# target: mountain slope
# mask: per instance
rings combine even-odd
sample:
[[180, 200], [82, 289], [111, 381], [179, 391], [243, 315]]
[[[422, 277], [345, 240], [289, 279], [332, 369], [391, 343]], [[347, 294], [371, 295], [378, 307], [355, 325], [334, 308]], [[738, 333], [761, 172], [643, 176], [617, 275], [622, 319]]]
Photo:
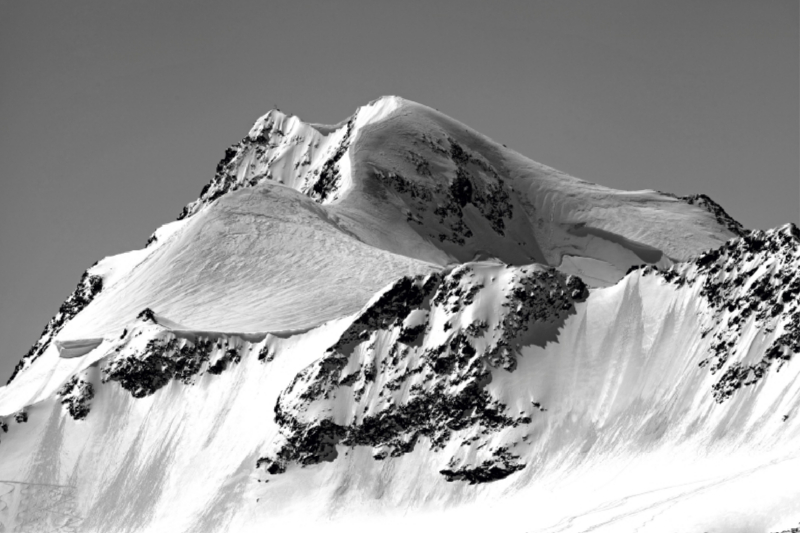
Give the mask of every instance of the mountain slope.
[[[791, 226], [725, 247], [666, 274], [640, 269], [614, 287], [586, 292], [582, 284], [546, 267], [511, 267], [488, 263], [470, 263], [449, 271], [391, 284], [354, 317], [296, 335], [244, 334], [189, 330], [158, 315], [143, 313], [120, 339], [108, 339], [76, 361], [77, 383], [26, 409], [27, 423], [8, 420], [0, 478], [57, 486], [73, 496], [59, 500], [89, 530], [251, 530], [270, 524], [334, 519], [330, 527], [352, 530], [382, 516], [415, 521], [431, 513], [455, 527], [473, 527], [478, 509], [492, 510], [492, 523], [519, 530], [579, 531], [608, 521], [608, 531], [648, 523], [648, 531], [671, 531], [690, 509], [692, 522], [730, 526], [730, 501], [754, 524], [767, 528], [775, 516], [798, 516], [797, 491], [779, 481], [799, 466], [794, 444], [800, 430], [795, 412], [799, 393], [796, 332], [800, 318], [793, 295], [799, 283], [800, 231]], [[770, 272], [789, 272], [740, 324], [722, 371], [713, 371], [706, 361], [717, 354], [717, 339], [732, 332], [729, 314], [722, 321], [716, 311], [772, 277]], [[721, 375], [772, 346], [785, 346], [782, 362], [723, 398], [716, 394]], [[720, 290], [720, 307], [703, 295], [711, 275], [728, 270], [729, 290]], [[512, 509], [526, 501], [542, 502], [536, 516], [524, 518]], [[32, 508], [42, 489], [30, 489], [18, 499]], [[765, 321], [758, 315], [788, 301], [789, 308]], [[28, 510], [15, 520], [32, 520]], [[755, 486], [762, 497], [751, 499]]]
[[[665, 266], [719, 245], [740, 229], [711, 199], [697, 201], [649, 191], [634, 193], [616, 191], [565, 175], [527, 159], [434, 110], [396, 97], [383, 97], [360, 109], [350, 119], [337, 126], [307, 124], [274, 110], [257, 120], [245, 139], [228, 149], [215, 174], [198, 199], [184, 208], [177, 222], [164, 226], [151, 236], [145, 249], [105, 259], [88, 270], [75, 293], [18, 366], [12, 378], [43, 354], [56, 334], [68, 337], [109, 335], [147, 305], [200, 327], [220, 321], [233, 329], [300, 329], [327, 319], [310, 310], [295, 324], [290, 311], [274, 326], [260, 314], [295, 297], [296, 282], [282, 283], [277, 301], [271, 302], [248, 287], [255, 284], [268, 293], [270, 285], [262, 285], [267, 272], [289, 267], [279, 263], [299, 250], [322, 256], [327, 252], [309, 250], [318, 243], [309, 234], [295, 235], [305, 223], [295, 224], [289, 229], [267, 230], [269, 212], [282, 212], [283, 222], [294, 216], [283, 199], [292, 195], [278, 186], [302, 192], [308, 200], [292, 199], [319, 218], [321, 226], [374, 248], [435, 265], [493, 257], [512, 264], [543, 263], [580, 276], [593, 286], [606, 286], [619, 280], [631, 266], [647, 263]], [[384, 283], [406, 272], [397, 271], [366, 286], [352, 278], [351, 313]], [[118, 291], [103, 290], [104, 305], [94, 304], [79, 323], [93, 325], [59, 332], [105, 288], [115, 284]], [[254, 278], [245, 270], [274, 250], [280, 250], [280, 260]], [[250, 317], [249, 299], [258, 300], [257, 317]], [[252, 196], [250, 189], [279, 191]], [[314, 264], [311, 257], [298, 263]]]
[[[131, 320], [146, 306], [194, 329], [219, 329], [246, 332], [300, 330], [355, 312], [379, 288], [399, 276], [431, 271], [432, 265], [369, 247], [341, 230], [332, 216], [308, 198], [286, 187], [269, 183], [258, 187], [231, 193], [194, 217], [175, 223], [145, 250], [101, 261], [88, 272], [102, 281], [102, 290], [93, 295], [91, 304], [61, 327], [57, 337], [64, 340], [119, 336]], [[56, 344], [50, 343], [40, 358], [30, 358], [28, 366], [16, 379], [31, 394], [24, 401], [37, 400], [42, 378], [55, 372], [56, 379], [63, 379], [60, 367], [72, 367], [61, 359]]]
[[282, 526], [356, 530], [502, 527], [516, 531], [675, 531], [760, 531], [800, 521], [799, 493], [785, 481], [800, 470], [796, 449], [800, 324], [800, 232], [794, 224], [767, 232], [747, 232], [707, 197], [681, 197], [653, 191], [621, 192], [579, 180], [524, 158], [435, 110], [394, 97], [378, 99], [338, 126], [307, 124], [274, 110], [258, 120], [245, 139], [228, 150], [212, 181], [176, 221], [157, 230], [144, 249], [104, 259], [91, 267], [0, 395], [0, 523], [5, 531], [255, 531]]
[[580, 180], [530, 160], [433, 109], [395, 97], [385, 97], [361, 108], [347, 121], [337, 126], [310, 125], [274, 110], [258, 120], [247, 137], [227, 151], [213, 181], [181, 215], [190, 216], [229, 191], [274, 180], [304, 192], [339, 215], [344, 226], [372, 246], [441, 264], [470, 260], [477, 256], [493, 256], [514, 264], [537, 262], [558, 266], [564, 254], [605, 261], [624, 273], [632, 264], [657, 263], [663, 257], [682, 260], [719, 245], [742, 230], [715, 204], [652, 191], [622, 192]]

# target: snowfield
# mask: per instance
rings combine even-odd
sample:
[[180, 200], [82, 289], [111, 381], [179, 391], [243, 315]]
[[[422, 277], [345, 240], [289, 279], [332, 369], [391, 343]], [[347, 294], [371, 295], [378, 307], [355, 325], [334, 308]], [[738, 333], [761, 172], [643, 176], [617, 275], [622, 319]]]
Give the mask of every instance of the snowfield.
[[307, 123], [274, 110], [261, 117], [243, 140], [227, 150], [211, 182], [174, 222], [155, 231], [146, 248], [104, 259], [90, 268], [0, 393], [0, 531], [184, 532], [324, 528], [331, 531], [502, 530], [525, 532], [779, 532], [800, 526], [799, 452], [800, 230], [792, 224], [766, 232], [745, 230], [706, 196], [683, 197], [654, 191], [618, 192], [535, 163], [430, 108], [392, 96], [360, 108], [353, 117], [333, 127]]

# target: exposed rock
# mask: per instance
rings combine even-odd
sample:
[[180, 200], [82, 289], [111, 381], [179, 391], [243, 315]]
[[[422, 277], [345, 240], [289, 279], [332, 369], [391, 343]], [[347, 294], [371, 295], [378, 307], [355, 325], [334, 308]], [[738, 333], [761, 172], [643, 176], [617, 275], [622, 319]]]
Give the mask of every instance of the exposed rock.
[[440, 473], [445, 476], [446, 480], [450, 482], [457, 481], [467, 481], [470, 485], [500, 480], [505, 478], [517, 471], [523, 469], [525, 465], [517, 462], [518, 457], [512, 455], [504, 448], [500, 448], [493, 455], [492, 459], [483, 461], [480, 465], [469, 467], [465, 467], [457, 469], [450, 468], [441, 470]]
[[798, 527], [792, 527], [788, 529], [782, 529], [784, 530], [773, 532], [776, 533], [800, 533], [800, 525], [796, 526]]
[[[377, 168], [373, 170], [374, 176], [387, 187], [403, 197], [408, 208], [407, 220], [420, 226], [420, 231], [433, 205], [434, 224], [424, 229], [432, 232], [431, 237], [436, 238], [441, 242], [450, 242], [463, 246], [474, 234], [464, 220], [464, 209], [468, 205], [474, 206], [489, 223], [493, 230], [501, 236], [505, 235], [505, 221], [511, 219], [514, 214], [509, 189], [493, 166], [482, 156], [460, 145], [455, 139], [448, 137], [449, 150], [429, 138], [423, 139], [434, 152], [448, 157], [455, 167], [455, 176], [447, 181], [438, 176], [432, 175], [427, 161], [421, 155], [408, 151], [405, 156], [416, 165], [418, 177], [414, 179], [393, 170]], [[429, 178], [421, 181], [420, 176]]]
[[141, 398], [152, 394], [169, 383], [175, 375], [175, 362], [171, 356], [176, 347], [175, 338], [165, 342], [160, 339], [151, 339], [141, 357], [132, 356], [116, 359], [103, 369], [103, 382], [116, 381], [135, 398]]
[[[704, 332], [713, 332], [709, 357], [699, 363], [701, 367], [707, 367], [712, 374], [721, 373], [713, 388], [713, 395], [717, 402], [722, 403], [743, 387], [757, 384], [774, 365], [777, 371], [796, 354], [800, 352], [800, 252], [800, 231], [793, 223], [778, 229], [765, 232], [756, 230], [728, 242], [720, 248], [708, 251], [689, 263], [660, 272], [650, 267], [643, 269], [642, 276], [655, 273], [676, 286], [701, 284], [701, 294], [713, 312]], [[765, 351], [763, 357], [755, 363], [744, 363], [731, 357], [736, 353], [743, 328], [751, 320], [759, 330], [777, 330], [782, 332]]]
[[[520, 268], [497, 266], [475, 268], [467, 263], [444, 275], [400, 279], [367, 306], [323, 357], [297, 375], [290, 386], [282, 392], [275, 407], [276, 420], [281, 428], [282, 440], [259, 464], [280, 473], [292, 462], [306, 466], [336, 459], [336, 446], [371, 446], [376, 461], [409, 453], [424, 437], [434, 451], [443, 449], [455, 438], [488, 441], [498, 432], [532, 422], [530, 413], [509, 414], [506, 406], [487, 391], [494, 367], [513, 372], [521, 345], [529, 340], [529, 327], [537, 323], [558, 325], [574, 308], [574, 297], [586, 298], [586, 289], [581, 280], [544, 267]], [[452, 481], [461, 480], [478, 483], [501, 479], [524, 467], [505, 449], [497, 449], [491, 457], [450, 466], [440, 472]], [[466, 321], [482, 291], [499, 290], [486, 284], [489, 277], [508, 268], [513, 274], [502, 289], [505, 295], [502, 313], [497, 318]], [[307, 416], [306, 412], [329, 413], [341, 401], [353, 401], [344, 418], [331, 415]], [[446, 317], [453, 330], [446, 328], [445, 342], [432, 342], [430, 335]]]
[[94, 396], [94, 389], [91, 383], [85, 380], [78, 375], [74, 375], [61, 387], [57, 393], [61, 403], [74, 420], [82, 420], [89, 414], [91, 402]]
[[276, 356], [276, 351], [266, 343], [260, 351], [258, 356], [258, 360], [264, 363], [268, 363], [274, 360]]
[[[164, 330], [148, 341], [144, 349], [124, 350], [126, 344], [122, 344], [115, 350], [117, 355], [110, 359], [102, 371], [102, 382], [116, 381], [135, 398], [141, 398], [154, 393], [168, 384], [172, 380], [178, 380], [184, 384], [191, 385], [195, 382], [196, 377], [204, 372], [218, 376], [232, 365], [238, 364], [242, 357], [242, 351], [235, 345], [228, 346], [229, 340], [223, 337], [214, 342], [207, 337], [177, 338], [174, 333]], [[145, 323], [155, 322], [155, 315], [147, 308], [138, 318]], [[220, 356], [215, 360], [211, 359], [216, 347]], [[223, 339], [227, 347], [223, 350]]]
[[61, 306], [58, 312], [48, 323], [39, 339], [22, 359], [18, 362], [7, 383], [11, 383], [21, 370], [29, 366], [44, 353], [57, 334], [63, 329], [65, 325], [91, 302], [103, 288], [103, 282], [101, 276], [91, 275], [88, 271], [83, 274], [77, 287]]
[[312, 182], [307, 192], [308, 195], [321, 202], [335, 195], [340, 185], [341, 179], [338, 167], [339, 162], [346, 152], [352, 139], [354, 118], [347, 122], [346, 131], [344, 138], [336, 149], [334, 153], [324, 164], [317, 174], [316, 172], [312, 173]]
[[229, 363], [232, 364], [237, 364], [241, 361], [241, 356], [236, 348], [229, 348], [222, 357], [209, 366], [208, 373], [218, 375], [228, 368]]
[[677, 197], [691, 205], [697, 205], [705, 209], [714, 215], [717, 221], [737, 236], [744, 236], [747, 232], [743, 226], [729, 215], [725, 211], [722, 207], [705, 194], [698, 194], [689, 196]]
[[144, 322], [148, 322], [154, 324], [158, 324], [155, 314], [153, 310], [149, 308], [146, 308], [140, 312], [137, 316], [137, 320], [140, 320]]

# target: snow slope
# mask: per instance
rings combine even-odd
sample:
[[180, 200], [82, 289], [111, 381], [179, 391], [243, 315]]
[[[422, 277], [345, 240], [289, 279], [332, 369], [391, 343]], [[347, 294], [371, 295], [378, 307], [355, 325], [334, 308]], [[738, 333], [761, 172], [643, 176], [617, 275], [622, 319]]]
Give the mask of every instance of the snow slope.
[[[336, 219], [310, 199], [289, 188], [266, 182], [259, 187], [233, 192], [192, 218], [183, 220], [169, 235], [143, 251], [107, 259], [90, 269], [88, 278], [102, 279], [102, 289], [92, 296], [91, 304], [62, 326], [56, 338], [66, 340], [119, 336], [129, 322], [146, 307], [194, 329], [220, 329], [246, 332], [302, 330], [354, 312], [379, 288], [399, 276], [433, 270], [431, 265], [369, 247], [338, 227]], [[15, 393], [16, 401], [28, 402], [43, 399], [42, 379], [62, 380], [73, 364], [61, 359], [55, 344], [50, 344], [14, 380], [26, 393]], [[0, 401], [10, 392], [0, 388]]]
[[514, 531], [775, 531], [800, 523], [800, 491], [789, 482], [800, 471], [797, 453], [800, 331], [800, 232], [793, 224], [768, 232], [746, 232], [707, 197], [681, 197], [653, 191], [621, 192], [576, 179], [527, 159], [430, 108], [394, 97], [378, 99], [338, 126], [307, 124], [274, 110], [258, 120], [245, 139], [228, 150], [212, 181], [176, 221], [157, 230], [144, 249], [104, 259], [89, 269], [0, 395], [0, 531], [260, 531], [272, 527], [320, 527], [347, 531], [505, 528]]
[[227, 192], [274, 180], [307, 194], [341, 217], [342, 225], [369, 245], [442, 265], [482, 257], [496, 257], [513, 264], [537, 262], [558, 266], [565, 255], [593, 258], [617, 268], [616, 282], [631, 265], [684, 260], [740, 234], [742, 228], [707, 197], [681, 197], [654, 191], [620, 192], [570, 176], [530, 160], [433, 109], [396, 97], [383, 97], [360, 109], [350, 119], [337, 126], [308, 125], [274, 110], [258, 120], [246, 138], [227, 150], [214, 179], [202, 192], [200, 198], [185, 208], [181, 217], [193, 215]]

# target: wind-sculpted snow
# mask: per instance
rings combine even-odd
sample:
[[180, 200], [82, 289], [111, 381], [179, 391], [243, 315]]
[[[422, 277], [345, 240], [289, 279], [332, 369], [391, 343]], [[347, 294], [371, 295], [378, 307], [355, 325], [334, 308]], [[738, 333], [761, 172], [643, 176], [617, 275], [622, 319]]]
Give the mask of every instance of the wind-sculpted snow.
[[[664, 512], [657, 524], [673, 524], [699, 495], [671, 500], [670, 475], [694, 482], [740, 476], [749, 495], [753, 469], [766, 471], [757, 454], [741, 456], [732, 450], [775, 449], [762, 460], [778, 462], [784, 473], [793, 465], [782, 455], [799, 431], [794, 402], [800, 391], [794, 359], [779, 373], [753, 385], [749, 398], [734, 395], [720, 405], [711, 394], [715, 377], [700, 365], [715, 335], [712, 306], [700, 293], [707, 284], [704, 271], [725, 254], [754, 254], [742, 269], [794, 269], [796, 229], [786, 228], [763, 239], [733, 242], [711, 260], [701, 258], [685, 268], [683, 285], [664, 281], [672, 275], [636, 270], [617, 286], [588, 292], [581, 280], [542, 266], [515, 267], [486, 262], [461, 265], [441, 273], [399, 278], [348, 321], [289, 336], [187, 330], [149, 309], [86, 355], [62, 361], [81, 363], [71, 375], [50, 386], [55, 397], [26, 407], [27, 424], [8, 424], [0, 445], [6, 458], [36, 453], [37, 462], [0, 460], [0, 479], [74, 487], [76, 500], [70, 512], [86, 531], [240, 531], [257, 530], [300, 511], [309, 521], [337, 515], [346, 529], [370, 515], [365, 500], [386, 513], [440, 512], [452, 524], [478, 524], [481, 519], [465, 510], [482, 502], [543, 502], [528, 530], [544, 530], [570, 515], [577, 525], [547, 531], [580, 531], [577, 524], [601, 524], [608, 516], [587, 506], [613, 510], [614, 523], [639, 525]], [[613, 470], [613, 490], [590, 490], [608, 483], [603, 464], [625, 456], [628, 470]], [[718, 503], [691, 509], [692, 516], [723, 517], [729, 507]], [[629, 494], [666, 492], [657, 507], [641, 506]], [[513, 529], [513, 506], [494, 518], [500, 526]], [[664, 473], [653, 469], [677, 454], [684, 458]], [[779, 327], [753, 348], [769, 344], [783, 334]], [[778, 487], [757, 482], [761, 493], [775, 496]], [[696, 454], [724, 467], [710, 471]], [[58, 472], [42, 468], [57, 459], [64, 462]], [[641, 478], [627, 473], [639, 470], [652, 473]], [[702, 494], [719, 490], [704, 482]]]
[[313, 125], [273, 109], [257, 121], [245, 139], [230, 148], [200, 198], [188, 205], [179, 220], [158, 228], [144, 249], [105, 258], [89, 269], [0, 394], [0, 531], [175, 532], [293, 530], [400, 531], [445, 529], [562, 532], [599, 531], [784, 531], [800, 522], [800, 490], [790, 481], [800, 476], [800, 318], [800, 232], [792, 225], [767, 232], [747, 232], [710, 198], [644, 191], [614, 191], [536, 163], [435, 110], [394, 97], [379, 98], [336, 126]]
[[[512, 264], [545, 263], [558, 267], [565, 255], [587, 257], [613, 267], [617, 281], [629, 266], [658, 260], [642, 259], [639, 249], [651, 250], [658, 257], [685, 259], [704, 250], [722, 244], [728, 237], [740, 234], [741, 226], [705, 195], [681, 197], [672, 194], [643, 191], [635, 193], [616, 191], [577, 179], [531, 161], [430, 108], [395, 97], [383, 97], [359, 109], [352, 117], [335, 126], [314, 125], [274, 109], [259, 119], [244, 139], [227, 150], [211, 182], [204, 187], [199, 198], [185, 208], [179, 219], [189, 217], [216, 200], [239, 189], [270, 182], [282, 183], [329, 207], [347, 230], [369, 245], [443, 265], [455, 259], [461, 262], [492, 255]], [[574, 228], [585, 228], [590, 232], [576, 233]], [[390, 233], [382, 227], [392, 225]]]
[[[184, 208], [178, 222], [159, 229], [148, 241], [147, 249], [104, 260], [107, 264], [127, 263], [123, 270], [136, 279], [162, 257], [187, 256], [185, 237], [229, 210], [216, 205], [225, 197], [229, 206], [239, 201], [230, 197], [244, 188], [268, 189], [270, 184], [281, 184], [296, 190], [323, 206], [319, 216], [335, 225], [338, 232], [376, 249], [438, 265], [496, 256], [509, 264], [541, 263], [561, 267], [564, 272], [581, 275], [594, 286], [604, 286], [618, 280], [629, 267], [646, 263], [671, 264], [671, 259], [685, 259], [723, 243], [729, 236], [741, 233], [741, 226], [705, 195], [682, 197], [650, 191], [631, 193], [613, 190], [577, 179], [527, 159], [446, 116], [427, 107], [395, 97], [383, 97], [363, 107], [343, 123], [331, 127], [307, 123], [274, 109], [259, 119], [244, 139], [227, 150], [212, 179], [203, 189], [199, 198]], [[16, 369], [11, 379], [45, 353], [52, 339], [100, 292], [103, 275], [87, 274]], [[134, 308], [158, 305], [160, 299], [137, 287]], [[106, 334], [121, 320], [102, 320], [95, 336]], [[172, 300], [168, 313], [187, 321], [188, 309], [177, 310]], [[208, 208], [212, 211], [197, 221], [195, 215]], [[272, 324], [258, 323], [260, 329], [272, 329]], [[208, 327], [204, 322], [192, 326]]]
[[[711, 334], [713, 341], [709, 349], [709, 357], [698, 363], [720, 378], [713, 386], [715, 399], [721, 403], [727, 400], [741, 388], [757, 384], [772, 369], [777, 372], [800, 351], [800, 230], [792, 223], [779, 229], [767, 231], [751, 231], [739, 239], [731, 240], [720, 248], [707, 252], [691, 262], [667, 271], [660, 272], [649, 267], [643, 270], [643, 275], [655, 274], [680, 287], [686, 284], [702, 286], [700, 293], [713, 311], [707, 319], [703, 336]], [[753, 352], [748, 343], [742, 342], [743, 331], [750, 325], [762, 334], [770, 333], [771, 343]]]
[[388, 97], [373, 102], [361, 108], [348, 120], [338, 126], [322, 126], [303, 123], [296, 117], [285, 114], [276, 109], [270, 111], [256, 122], [246, 137], [226, 150], [224, 157], [218, 164], [214, 178], [202, 190], [199, 198], [185, 207], [178, 220], [191, 216], [199, 210], [224, 195], [244, 187], [252, 187], [268, 180], [274, 180], [303, 192], [320, 203], [338, 199], [342, 188], [349, 180], [349, 162], [345, 157], [357, 133], [356, 129], [392, 113], [399, 103], [396, 98]]
[[276, 422], [281, 426], [283, 438], [273, 456], [261, 458], [258, 464], [272, 474], [284, 473], [290, 462], [307, 466], [337, 459], [337, 446], [370, 446], [377, 461], [410, 453], [424, 436], [436, 452], [456, 441], [461, 449], [452, 455], [440, 472], [449, 481], [487, 482], [503, 478], [525, 467], [499, 435], [520, 437], [512, 430], [531, 423], [531, 417], [541, 412], [541, 406], [532, 404], [524, 411], [513, 413], [487, 390], [494, 367], [513, 372], [522, 347], [527, 344], [544, 344], [574, 309], [574, 302], [589, 296], [585, 286], [579, 279], [543, 267], [512, 267], [468, 262], [444, 276], [436, 275], [401, 279], [369, 304], [321, 359], [300, 373], [281, 395], [275, 407]]
[[[193, 385], [202, 374], [220, 375], [232, 366], [240, 363], [243, 355], [255, 350], [260, 354], [265, 347], [256, 347], [265, 335], [241, 335], [191, 331], [162, 326], [163, 318], [159, 319], [149, 307], [139, 314], [139, 325], [132, 326], [132, 332], [125, 332], [102, 368], [102, 383], [116, 382], [136, 399], [150, 396], [174, 380], [180, 381], [185, 385]], [[143, 337], [149, 339], [142, 347]]]
[[737, 236], [744, 236], [746, 231], [742, 224], [734, 219], [718, 204], [705, 194], [695, 194], [697, 195], [684, 196], [678, 198], [692, 205], [697, 205], [702, 207], [714, 215], [715, 219], [732, 233]]

